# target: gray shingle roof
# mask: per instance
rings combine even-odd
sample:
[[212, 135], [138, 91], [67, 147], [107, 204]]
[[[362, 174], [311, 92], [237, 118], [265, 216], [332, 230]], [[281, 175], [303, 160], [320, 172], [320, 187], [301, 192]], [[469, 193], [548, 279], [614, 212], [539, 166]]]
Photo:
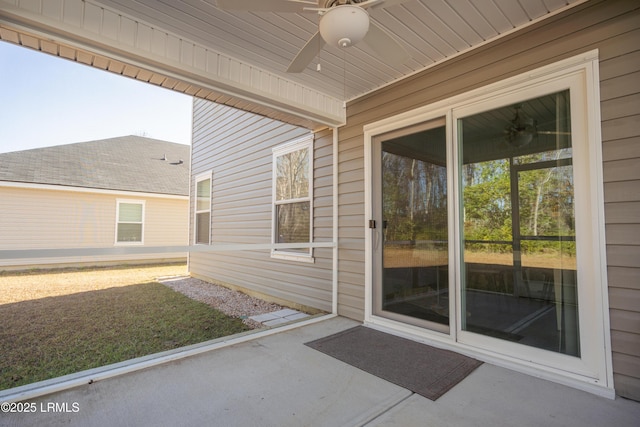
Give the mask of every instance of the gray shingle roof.
[[[125, 136], [115, 138], [13, 152], [0, 154], [0, 181], [60, 185], [111, 190], [130, 191], [176, 195], [188, 195], [190, 146], [136, 136]], [[162, 160], [165, 155], [167, 160]]]

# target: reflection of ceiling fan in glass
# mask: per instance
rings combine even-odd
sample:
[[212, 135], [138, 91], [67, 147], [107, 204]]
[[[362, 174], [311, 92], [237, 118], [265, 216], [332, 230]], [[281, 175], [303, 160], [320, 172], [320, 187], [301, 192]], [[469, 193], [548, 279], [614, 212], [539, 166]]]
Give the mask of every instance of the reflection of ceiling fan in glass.
[[572, 134], [570, 132], [554, 131], [539, 131], [537, 128], [537, 121], [522, 111], [522, 105], [514, 105], [515, 110], [513, 119], [509, 123], [507, 127], [505, 127], [504, 131], [506, 142], [510, 145], [516, 148], [524, 147], [532, 142], [534, 138], [541, 134], [556, 135], [563, 135], [567, 136]]
[[529, 144], [537, 134], [536, 123], [535, 119], [529, 117], [523, 112], [521, 112], [522, 105], [518, 105], [514, 107], [515, 109], [514, 118], [510, 121], [508, 126], [504, 130], [506, 139], [509, 145], [519, 148]]
[[397, 64], [406, 62], [409, 58], [407, 51], [399, 42], [384, 29], [375, 22], [370, 20], [368, 9], [373, 10], [378, 7], [386, 7], [403, 3], [409, 0], [217, 0], [217, 6], [223, 10], [236, 10], [256, 12], [297, 13], [311, 12], [320, 14], [318, 31], [310, 38], [289, 65], [287, 72], [298, 73], [304, 71], [318, 54], [325, 44], [341, 48], [345, 48], [356, 44], [362, 41], [382, 60], [390, 64]]

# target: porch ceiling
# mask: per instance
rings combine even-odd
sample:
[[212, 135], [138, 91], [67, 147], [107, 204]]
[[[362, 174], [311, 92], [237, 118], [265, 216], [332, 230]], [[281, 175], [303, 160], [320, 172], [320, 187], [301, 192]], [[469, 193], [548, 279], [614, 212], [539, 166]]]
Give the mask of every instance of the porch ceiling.
[[[136, 17], [245, 62], [250, 63], [303, 85], [343, 100], [351, 100], [521, 27], [585, 0], [409, 0], [402, 4], [371, 11], [371, 18], [392, 33], [410, 53], [411, 58], [406, 64], [386, 64], [362, 43], [345, 50], [326, 46], [303, 73], [285, 73], [289, 63], [317, 30], [318, 15], [314, 13], [296, 14], [280, 14], [269, 12], [224, 11], [217, 8], [214, 0], [96, 0], [101, 4]], [[321, 63], [321, 72], [316, 71], [317, 63]]]
[[[314, 13], [230, 12], [219, 9], [214, 0], [61, 0], [57, 2], [14, 0], [0, 0], [0, 38], [176, 90], [312, 129], [343, 124], [346, 118], [343, 104], [545, 18], [582, 3], [587, 0], [411, 0], [404, 3], [371, 11], [371, 19], [389, 31], [409, 51], [410, 59], [404, 64], [385, 64], [362, 43], [344, 50], [326, 46], [302, 73], [286, 73], [289, 63], [317, 29], [318, 16]], [[321, 71], [316, 71], [316, 64], [321, 64]]]

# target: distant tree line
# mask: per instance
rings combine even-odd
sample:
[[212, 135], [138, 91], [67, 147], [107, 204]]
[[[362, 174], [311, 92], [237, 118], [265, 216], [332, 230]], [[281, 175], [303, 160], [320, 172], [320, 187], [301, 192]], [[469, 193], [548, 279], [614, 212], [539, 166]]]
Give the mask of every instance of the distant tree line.
[[[567, 162], [555, 164], [548, 161], [558, 161], [561, 154], [570, 156], [570, 148], [562, 153], [558, 151], [521, 156], [513, 164], [527, 165], [516, 170], [517, 187], [514, 191], [519, 217], [519, 235], [523, 237], [522, 250], [526, 253], [555, 253], [561, 248], [565, 255], [575, 255], [575, 245], [570, 237], [575, 237], [574, 190], [571, 164]], [[445, 167], [413, 158], [383, 152], [383, 209], [385, 242], [447, 241], [447, 176]], [[467, 243], [466, 248], [478, 251], [508, 253], [512, 251], [514, 234], [513, 225], [512, 184], [513, 175], [509, 158], [462, 165], [463, 228], [464, 240], [469, 241], [482, 241], [486, 243]], [[537, 168], [536, 162], [544, 166]]]

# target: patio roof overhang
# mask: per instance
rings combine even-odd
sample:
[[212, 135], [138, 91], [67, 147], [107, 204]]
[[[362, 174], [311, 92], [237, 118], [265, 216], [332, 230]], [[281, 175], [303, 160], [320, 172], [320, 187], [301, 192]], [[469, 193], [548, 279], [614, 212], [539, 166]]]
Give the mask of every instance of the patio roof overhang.
[[580, 4], [587, 0], [549, 1], [526, 0], [507, 4], [498, 0], [491, 0], [484, 11], [478, 11], [473, 5], [441, 0], [435, 3], [424, 0], [413, 0], [374, 12], [372, 17], [410, 50], [411, 60], [404, 64], [386, 64], [364, 47], [356, 46], [348, 51], [325, 47], [318, 55], [318, 63], [322, 63], [322, 72], [315, 71], [315, 62], [302, 73], [285, 73], [288, 63], [315, 30], [317, 17], [312, 14], [289, 14], [234, 12], [221, 11], [211, 2], [174, 1], [169, 4], [152, 0], [125, 1], [117, 0], [61, 0], [57, 2], [20, 2], [16, 0], [0, 0], [0, 39], [201, 98], [314, 130], [346, 124], [346, 103], [417, 73]]
[[[57, 20], [0, 1], [0, 39], [67, 59], [190, 95], [233, 107], [313, 130], [343, 125], [345, 121], [345, 110], [341, 100], [300, 85], [246, 63], [174, 36], [176, 52], [167, 49], [163, 52], [153, 51], [152, 46], [143, 47], [134, 43], [129, 44], [116, 40], [106, 40], [104, 36], [61, 20]], [[131, 38], [138, 40], [141, 35], [136, 33]], [[120, 27], [121, 33], [126, 30]]]

